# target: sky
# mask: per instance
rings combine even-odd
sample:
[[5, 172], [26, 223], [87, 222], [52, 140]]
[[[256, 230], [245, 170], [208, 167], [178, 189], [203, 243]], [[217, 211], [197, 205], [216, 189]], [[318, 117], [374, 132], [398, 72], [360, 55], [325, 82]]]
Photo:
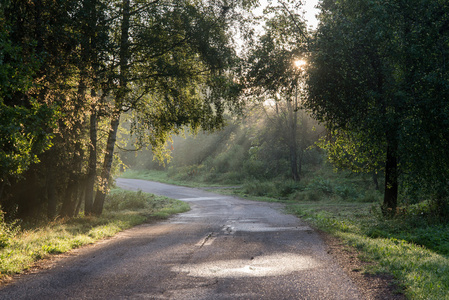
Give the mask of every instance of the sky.
[[307, 21], [309, 26], [311, 26], [315, 29], [318, 23], [318, 21], [315, 16], [318, 14], [318, 9], [314, 7], [318, 4], [318, 0], [307, 0], [305, 7], [306, 13], [305, 17]]
[[[309, 26], [312, 26], [313, 29], [315, 29], [318, 23], [318, 22], [315, 16], [318, 12], [318, 11], [319, 10], [314, 7], [318, 4], [319, 0], [305, 0], [304, 10], [306, 11], [305, 17], [307, 21]], [[267, 0], [260, 0], [261, 6], [262, 7], [255, 12], [256, 13], [261, 13], [264, 7], [267, 6]]]

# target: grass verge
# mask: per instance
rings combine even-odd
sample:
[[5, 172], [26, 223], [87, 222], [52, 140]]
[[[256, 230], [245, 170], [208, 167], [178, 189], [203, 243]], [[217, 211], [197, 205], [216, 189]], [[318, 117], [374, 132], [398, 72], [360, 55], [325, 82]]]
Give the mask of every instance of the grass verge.
[[[392, 220], [384, 220], [381, 216], [376, 205], [364, 203], [350, 203], [330, 201], [320, 201], [318, 202], [306, 202], [287, 205], [288, 211], [311, 223], [317, 227], [339, 238], [360, 251], [363, 259], [374, 262], [365, 272], [372, 273], [387, 273], [394, 276], [408, 299], [449, 299], [449, 259], [439, 243], [424, 246], [425, 238], [420, 242], [415, 238], [419, 235], [423, 235], [423, 228], [418, 226], [410, 216], [402, 216]], [[441, 226], [426, 225], [426, 236], [438, 236], [438, 232], [442, 230]]]
[[115, 189], [110, 192], [105, 202], [105, 211], [100, 217], [85, 216], [69, 219], [61, 219], [45, 224], [23, 224], [21, 229], [17, 224], [7, 225], [3, 221], [0, 230], [0, 279], [5, 280], [12, 274], [19, 273], [31, 267], [35, 262], [52, 254], [63, 253], [75, 248], [112, 236], [121, 231], [145, 222], [165, 218], [173, 214], [190, 210], [188, 204], [178, 200], [157, 196], [139, 191], [127, 191], [119, 189]]

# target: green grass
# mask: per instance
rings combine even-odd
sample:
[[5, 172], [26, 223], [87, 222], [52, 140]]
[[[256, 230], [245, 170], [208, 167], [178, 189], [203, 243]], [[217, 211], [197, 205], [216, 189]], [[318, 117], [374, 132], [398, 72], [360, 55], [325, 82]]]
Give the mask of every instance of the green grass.
[[182, 186], [193, 187], [219, 187], [229, 185], [236, 185], [234, 184], [223, 184], [209, 181], [203, 176], [198, 175], [198, 173], [192, 172], [187, 171], [191, 169], [185, 169], [183, 173], [181, 172], [172, 171], [144, 170], [128, 170], [119, 175], [123, 178], [136, 179], [141, 179]]
[[15, 273], [19, 273], [33, 265], [37, 260], [47, 257], [52, 254], [64, 253], [72, 249], [77, 248], [114, 235], [119, 232], [145, 222], [165, 218], [173, 214], [183, 212], [190, 209], [187, 203], [164, 197], [160, 197], [145, 193], [115, 189], [108, 196], [105, 202], [105, 212], [99, 217], [80, 217], [69, 219], [60, 219], [50, 223], [32, 226], [28, 224], [25, 229], [21, 229], [16, 225], [7, 225], [1, 219], [0, 234], [0, 279], [4, 279]]
[[119, 176], [123, 178], [138, 179], [147, 180], [170, 184], [185, 186], [194, 187], [207, 186], [198, 182], [192, 181], [175, 179], [169, 176], [167, 172], [152, 170], [127, 170]]
[[[448, 237], [449, 227], [441, 225], [427, 225], [420, 227], [418, 222], [410, 216], [400, 216], [392, 220], [386, 220], [381, 217], [377, 204], [340, 202], [326, 200], [317, 202], [305, 202], [288, 205], [288, 211], [304, 219], [319, 228], [340, 238], [348, 244], [360, 250], [364, 258], [375, 263], [366, 272], [392, 274], [403, 288], [408, 299], [449, 299], [449, 263], [447, 242], [441, 244], [441, 236]], [[428, 240], [434, 240], [433, 244]]]

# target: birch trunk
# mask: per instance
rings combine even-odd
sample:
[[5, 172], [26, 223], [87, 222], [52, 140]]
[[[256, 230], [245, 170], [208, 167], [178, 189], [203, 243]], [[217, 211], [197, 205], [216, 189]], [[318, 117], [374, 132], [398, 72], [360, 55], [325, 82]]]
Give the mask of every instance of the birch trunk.
[[110, 174], [113, 158], [113, 153], [115, 145], [120, 118], [120, 110], [123, 102], [127, 94], [127, 90], [129, 51], [129, 38], [130, 16], [130, 0], [123, 0], [123, 14], [121, 29], [120, 54], [120, 85], [116, 94], [115, 105], [115, 110], [112, 119], [108, 138], [102, 172], [101, 173], [101, 184], [102, 188], [98, 189], [93, 206], [93, 214], [97, 215], [101, 215], [108, 187], [109, 186]]

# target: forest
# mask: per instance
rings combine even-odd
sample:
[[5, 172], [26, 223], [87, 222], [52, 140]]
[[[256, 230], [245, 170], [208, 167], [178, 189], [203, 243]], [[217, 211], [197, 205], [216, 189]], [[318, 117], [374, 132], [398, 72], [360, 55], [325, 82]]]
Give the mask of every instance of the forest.
[[[116, 176], [155, 171], [174, 180], [220, 186], [239, 186], [242, 194], [291, 201], [318, 201], [324, 197], [373, 205], [371, 215], [386, 222], [403, 218], [415, 220], [422, 227], [447, 228], [449, 214], [449, 1], [442, 0], [320, 0], [318, 28], [309, 28], [304, 18], [302, 1], [285, 0], [269, 1], [261, 17], [251, 13], [261, 4], [256, 0], [32, 0], [5, 0], [0, 3], [0, 203], [4, 235], [10, 232], [13, 224], [102, 215]], [[378, 228], [371, 231], [373, 236], [390, 236]], [[446, 233], [439, 243], [448, 244], [449, 238]]]
[[[103, 1], [97, 0], [53, 2], [55, 1], [7, 1], [2, 4], [1, 101], [1, 169], [0, 196], [2, 209], [13, 218], [69, 216], [101, 214], [114, 169], [120, 168], [120, 159], [114, 156], [118, 133], [128, 141], [119, 141], [127, 149], [150, 149], [157, 160], [164, 161], [170, 155], [171, 135], [186, 132], [195, 133], [222, 129], [228, 123], [222, 135], [240, 135], [230, 132], [238, 118], [246, 128], [246, 144], [229, 148], [235, 155], [241, 155], [247, 177], [276, 178], [283, 175], [299, 182], [308, 160], [327, 156], [334, 166], [372, 175], [375, 181], [383, 181], [383, 214], [395, 216], [398, 205], [430, 201], [435, 217], [443, 222], [448, 216], [448, 165], [447, 44], [448, 19], [445, 1], [320, 1], [319, 28], [311, 31], [302, 17], [300, 1], [281, 1], [265, 8], [263, 33], [256, 33], [254, 23], [262, 21], [250, 15], [258, 1]], [[215, 151], [204, 148], [194, 163], [199, 164]], [[232, 164], [231, 152], [219, 153]], [[311, 148], [319, 142], [321, 155]], [[216, 166], [216, 173], [224, 172], [223, 166]], [[176, 149], [174, 159], [180, 161]]]

